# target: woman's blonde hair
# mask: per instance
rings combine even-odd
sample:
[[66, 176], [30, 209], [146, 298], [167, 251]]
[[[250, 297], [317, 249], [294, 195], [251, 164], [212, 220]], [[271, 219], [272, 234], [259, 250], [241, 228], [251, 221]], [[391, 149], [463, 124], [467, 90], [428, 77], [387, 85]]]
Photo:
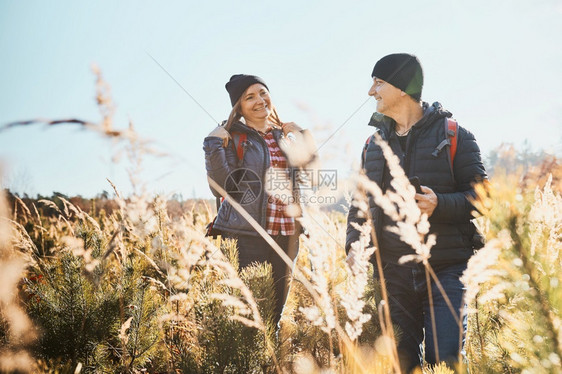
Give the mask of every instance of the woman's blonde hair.
[[[242, 118], [241, 109], [241, 101], [245, 94], [247, 89], [240, 97], [234, 105], [226, 122], [224, 125], [225, 129], [230, 132], [230, 129], [233, 124], [238, 121]], [[271, 105], [271, 112], [268, 117], [268, 121], [275, 127], [281, 128], [283, 124], [280, 119], [275, 107], [272, 103]]]

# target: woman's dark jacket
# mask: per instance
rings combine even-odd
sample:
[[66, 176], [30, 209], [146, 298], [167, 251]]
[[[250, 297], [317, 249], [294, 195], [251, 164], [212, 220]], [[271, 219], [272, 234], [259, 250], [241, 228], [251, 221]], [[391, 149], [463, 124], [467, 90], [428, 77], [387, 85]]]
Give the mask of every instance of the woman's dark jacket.
[[[242, 161], [238, 159], [237, 150], [237, 136], [232, 136], [226, 148], [222, 146], [222, 139], [218, 137], [205, 137], [204, 142], [205, 161], [208, 178], [212, 179], [227, 191], [262, 227], [266, 230], [266, 212], [268, 195], [265, 191], [267, 181], [266, 172], [270, 166], [270, 156], [267, 144], [260, 134], [255, 130], [239, 122], [235, 122], [230, 129], [231, 135], [238, 133], [246, 133], [247, 139], [239, 145], [244, 148]], [[220, 206], [213, 228], [217, 230], [234, 234], [258, 236], [258, 234], [248, 221], [237, 212], [226, 199]], [[279, 145], [283, 136], [283, 130], [273, 129], [273, 136]], [[210, 186], [211, 190], [216, 197], [221, 197], [221, 194]]]
[[[430, 106], [424, 102], [424, 116], [411, 128], [404, 153], [401, 148], [395, 130], [395, 122], [386, 116], [374, 115], [369, 124], [387, 141], [400, 160], [400, 163], [408, 177], [418, 176], [422, 185], [427, 186], [434, 191], [438, 199], [438, 204], [429, 220], [431, 226], [430, 233], [435, 233], [438, 241], [431, 249], [430, 262], [432, 266], [452, 264], [466, 261], [473, 253], [473, 240], [476, 229], [472, 221], [474, 208], [468, 199], [475, 196], [473, 184], [488, 177], [482, 162], [479, 148], [472, 133], [459, 126], [457, 137], [457, 149], [453, 164], [453, 174], [451, 170], [450, 152], [447, 146], [438, 151], [438, 145], [446, 139], [445, 122], [451, 113], [443, 109], [438, 102]], [[374, 202], [370, 196], [369, 208], [380, 247], [382, 261], [396, 263], [401, 256], [414, 253], [413, 249], [383, 228], [393, 223]], [[384, 192], [390, 184], [390, 175], [381, 148], [372, 140], [364, 152], [363, 166], [369, 179], [376, 182]], [[358, 218], [358, 209], [353, 207], [349, 210], [346, 243], [346, 251], [359, 237], [359, 233], [351, 226], [351, 222], [364, 223], [364, 218]]]

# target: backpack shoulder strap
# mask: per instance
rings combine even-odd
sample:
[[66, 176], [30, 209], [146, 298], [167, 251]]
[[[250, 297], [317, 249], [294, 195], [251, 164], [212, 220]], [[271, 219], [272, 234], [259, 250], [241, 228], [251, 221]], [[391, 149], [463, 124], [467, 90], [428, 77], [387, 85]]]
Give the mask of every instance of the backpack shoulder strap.
[[449, 146], [449, 153], [447, 157], [449, 159], [449, 163], [451, 174], [454, 179], [454, 160], [456, 155], [457, 147], [458, 123], [454, 120], [449, 118], [445, 118], [444, 125], [444, 131], [446, 138], [436, 147], [432, 153], [433, 157], [438, 157], [440, 152], [447, 146]]
[[366, 157], [367, 149], [369, 145], [373, 138], [373, 135], [370, 135], [367, 139], [364, 146], [363, 150], [362, 159], [362, 166], [364, 167], [366, 161]]
[[458, 122], [453, 119], [449, 118], [447, 118], [446, 127], [446, 131], [447, 135], [450, 140], [450, 150], [451, 166], [453, 166], [456, 153], [457, 149], [457, 142], [458, 126]]
[[232, 136], [234, 141], [234, 146], [236, 149], [238, 160], [241, 162], [243, 159], [245, 151], [247, 137], [246, 133], [239, 132], [235, 131], [237, 132], [232, 132]]
[[447, 137], [447, 141], [449, 145], [449, 152], [450, 168], [451, 174], [454, 179], [454, 160], [456, 155], [457, 147], [458, 123], [458, 122], [451, 118], [447, 118], [444, 124], [445, 128], [445, 133]]

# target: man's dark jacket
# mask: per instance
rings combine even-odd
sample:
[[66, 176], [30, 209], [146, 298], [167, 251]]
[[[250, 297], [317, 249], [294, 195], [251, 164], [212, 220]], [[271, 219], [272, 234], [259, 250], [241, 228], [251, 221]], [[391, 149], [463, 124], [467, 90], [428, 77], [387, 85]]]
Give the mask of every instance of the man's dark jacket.
[[[445, 122], [451, 113], [443, 109], [438, 102], [431, 105], [424, 103], [424, 116], [410, 130], [405, 151], [401, 149], [395, 130], [395, 122], [389, 118], [376, 113], [369, 123], [391, 147], [400, 160], [400, 163], [408, 177], [418, 176], [421, 184], [432, 189], [438, 197], [438, 204], [429, 220], [431, 226], [430, 233], [435, 233], [438, 241], [431, 249], [430, 264], [434, 266], [453, 264], [467, 261], [474, 251], [473, 241], [476, 229], [472, 221], [474, 208], [469, 199], [475, 195], [473, 184], [488, 177], [482, 162], [479, 148], [472, 133], [459, 126], [457, 137], [457, 149], [452, 174], [449, 146], [438, 150], [438, 145], [446, 139]], [[393, 223], [369, 197], [369, 208], [380, 247], [382, 262], [398, 263], [400, 256], [414, 253], [413, 249], [382, 227]], [[369, 179], [376, 182], [384, 192], [390, 184], [390, 175], [381, 148], [372, 140], [364, 151], [363, 166]], [[364, 218], [358, 217], [358, 208], [353, 207], [349, 210], [346, 243], [346, 251], [359, 237], [358, 231], [351, 226], [351, 222], [364, 223]]]

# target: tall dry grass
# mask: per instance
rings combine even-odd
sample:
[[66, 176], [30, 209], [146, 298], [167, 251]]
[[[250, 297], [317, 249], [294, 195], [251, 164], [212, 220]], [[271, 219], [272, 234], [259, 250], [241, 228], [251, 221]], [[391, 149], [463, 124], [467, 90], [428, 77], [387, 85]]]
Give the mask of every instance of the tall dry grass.
[[14, 237], [12, 219], [3, 191], [0, 191], [0, 309], [0, 372], [20, 372], [24, 373], [31, 372], [34, 360], [28, 349], [35, 342], [36, 332], [20, 298], [18, 286], [22, 280], [27, 266], [32, 259], [15, 249], [13, 243]]
[[473, 368], [487, 372], [517, 371], [539, 373], [550, 373], [561, 372], [562, 339], [560, 322], [562, 267], [561, 257], [562, 243], [562, 199], [560, 191], [552, 189], [551, 176], [542, 188], [528, 189], [528, 181], [510, 175], [498, 176], [489, 186], [480, 188], [478, 207], [487, 214], [482, 223], [490, 242], [470, 261], [465, 277], [471, 308], [470, 316], [472, 324], [467, 348]]

